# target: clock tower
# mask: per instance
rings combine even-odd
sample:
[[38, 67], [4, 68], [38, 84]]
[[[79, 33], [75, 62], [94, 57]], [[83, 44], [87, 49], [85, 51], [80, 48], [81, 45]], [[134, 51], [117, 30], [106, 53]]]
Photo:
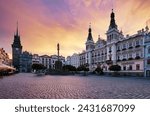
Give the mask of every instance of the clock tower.
[[14, 69], [15, 67], [17, 71], [19, 71], [20, 65], [20, 56], [22, 53], [22, 47], [20, 39], [20, 36], [18, 32], [18, 24], [17, 22], [17, 27], [16, 32], [14, 36], [14, 40], [12, 46], [12, 63], [14, 67]]

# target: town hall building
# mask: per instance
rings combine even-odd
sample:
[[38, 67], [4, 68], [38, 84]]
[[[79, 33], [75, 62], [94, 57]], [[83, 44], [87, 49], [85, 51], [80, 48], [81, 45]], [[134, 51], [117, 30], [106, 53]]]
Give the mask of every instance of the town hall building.
[[[148, 26], [147, 26], [143, 29], [139, 30], [136, 34], [130, 36], [128, 35], [125, 37], [123, 34], [123, 32], [118, 30], [118, 27], [115, 20], [115, 14], [112, 9], [112, 12], [110, 16], [110, 24], [106, 33], [107, 39], [105, 40], [98, 36], [98, 39], [96, 43], [94, 41], [92, 35], [92, 30], [91, 25], [89, 26], [88, 35], [87, 39], [85, 44], [86, 48], [84, 52], [80, 53], [78, 59], [79, 59], [79, 63], [80, 65], [84, 65], [89, 68], [90, 71], [94, 71], [97, 67], [101, 67], [102, 68], [104, 72], [109, 73], [109, 67], [112, 65], [116, 65], [116, 64], [121, 66], [121, 69], [120, 74], [124, 75], [137, 76], [150, 76], [150, 34]], [[72, 65], [71, 62], [70, 65]], [[71, 55], [70, 58], [71, 60]]]

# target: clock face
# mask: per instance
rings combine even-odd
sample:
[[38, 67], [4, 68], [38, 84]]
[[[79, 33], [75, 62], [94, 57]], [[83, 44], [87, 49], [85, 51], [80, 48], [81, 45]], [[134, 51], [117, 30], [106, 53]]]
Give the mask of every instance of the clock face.
[[20, 48], [16, 48], [17, 52], [19, 49]]

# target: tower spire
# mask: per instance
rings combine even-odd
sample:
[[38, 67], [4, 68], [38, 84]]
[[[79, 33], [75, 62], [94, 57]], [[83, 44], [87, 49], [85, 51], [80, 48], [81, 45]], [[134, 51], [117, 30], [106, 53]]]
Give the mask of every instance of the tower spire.
[[89, 31], [87, 41], [92, 40], [93, 41], [92, 33], [91, 24], [90, 22], [89, 27], [88, 33]]
[[115, 28], [116, 30], [117, 28], [117, 26], [115, 20], [115, 14], [112, 8], [112, 12], [110, 17], [111, 17], [109, 29]]
[[91, 22], [89, 25], [89, 33], [93, 32], [92, 31], [91, 26]]
[[18, 22], [17, 20], [17, 24], [16, 35], [18, 36], [19, 35], [18, 28]]

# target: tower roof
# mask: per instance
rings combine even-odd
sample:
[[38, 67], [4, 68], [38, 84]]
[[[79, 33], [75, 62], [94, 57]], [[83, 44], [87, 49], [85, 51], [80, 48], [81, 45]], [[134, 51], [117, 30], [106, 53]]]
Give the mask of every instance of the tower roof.
[[19, 36], [19, 31], [18, 26], [18, 22], [17, 20], [17, 25], [16, 32], [16, 36]]
[[117, 29], [117, 26], [115, 20], [115, 13], [113, 12], [113, 8], [112, 11], [110, 18], [111, 17], [109, 28], [110, 29], [114, 28]]
[[90, 22], [88, 33], [88, 36], [87, 41], [90, 41], [88, 40], [93, 41], [92, 33], [91, 24]]
[[14, 36], [14, 41], [12, 45], [12, 47], [21, 48], [22, 48], [22, 47], [19, 34], [18, 25], [18, 21], [17, 23], [16, 34]]

